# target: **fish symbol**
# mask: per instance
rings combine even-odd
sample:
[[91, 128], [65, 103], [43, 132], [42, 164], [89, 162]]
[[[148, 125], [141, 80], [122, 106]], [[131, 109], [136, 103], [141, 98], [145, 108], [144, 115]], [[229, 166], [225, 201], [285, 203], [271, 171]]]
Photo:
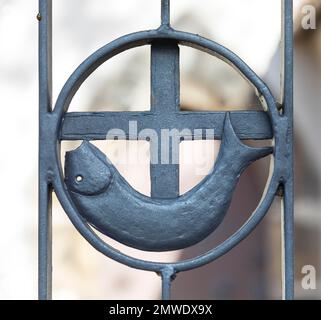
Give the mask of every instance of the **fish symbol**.
[[252, 148], [242, 143], [235, 133], [231, 123], [229, 113], [227, 113], [224, 124], [221, 146], [218, 156], [212, 171], [203, 181], [188, 192], [174, 199], [163, 199], [151, 198], [141, 194], [132, 188], [102, 152], [88, 141], [84, 141], [77, 149], [67, 152], [65, 158], [65, 183], [72, 199], [80, 215], [91, 225], [99, 231], [123, 244], [138, 249], [148, 251], [165, 251], [182, 249], [200, 242], [214, 231], [221, 223], [229, 208], [234, 190], [243, 171], [253, 162], [272, 153], [273, 147]]

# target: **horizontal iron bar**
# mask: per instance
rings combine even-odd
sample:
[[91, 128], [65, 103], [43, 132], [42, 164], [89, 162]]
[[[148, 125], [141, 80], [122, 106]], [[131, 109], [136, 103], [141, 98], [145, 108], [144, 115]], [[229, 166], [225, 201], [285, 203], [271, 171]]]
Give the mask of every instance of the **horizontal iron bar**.
[[[137, 130], [138, 134], [145, 129], [152, 129], [158, 131], [162, 129], [176, 129], [180, 131], [184, 129], [189, 129], [192, 133], [190, 139], [200, 140], [205, 138], [194, 133], [194, 129], [214, 129], [214, 138], [220, 141], [222, 134], [224, 122], [226, 111], [199, 112], [183, 112], [171, 113], [166, 117], [162, 116], [161, 121], [158, 114], [148, 111], [143, 112], [76, 112], [66, 113], [62, 127], [60, 140], [103, 140], [108, 139], [107, 134], [110, 130], [118, 129], [123, 131], [127, 135], [123, 138], [129, 140], [134, 140], [138, 139], [143, 140], [149, 137], [144, 134], [138, 137], [130, 135], [129, 124], [135, 126], [137, 122]], [[268, 114], [263, 111], [230, 111], [231, 117], [231, 121], [239, 138], [243, 140], [260, 140], [271, 139], [273, 136], [270, 120]]]

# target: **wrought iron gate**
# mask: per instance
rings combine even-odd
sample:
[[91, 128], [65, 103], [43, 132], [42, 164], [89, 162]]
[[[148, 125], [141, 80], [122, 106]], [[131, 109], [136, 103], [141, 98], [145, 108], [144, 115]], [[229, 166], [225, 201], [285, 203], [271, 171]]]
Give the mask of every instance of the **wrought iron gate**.
[[[210, 263], [230, 250], [250, 234], [267, 213], [275, 196], [282, 197], [283, 207], [282, 216], [283, 280], [283, 298], [293, 300], [294, 290], [293, 255], [293, 7], [292, 0], [283, 0], [283, 42], [282, 97], [280, 101], [273, 97], [265, 83], [235, 54], [217, 43], [194, 34], [174, 30], [170, 24], [170, 0], [161, 0], [161, 24], [158, 29], [126, 35], [101, 48], [84, 61], [70, 77], [61, 91], [54, 109], [52, 103], [52, 48], [52, 0], [39, 0], [39, 129], [39, 299], [51, 299], [52, 260], [51, 229], [51, 196], [54, 191], [71, 221], [84, 238], [96, 249], [108, 257], [130, 267], [158, 273], [162, 280], [162, 299], [170, 299], [171, 283], [177, 274]], [[158, 133], [164, 128], [215, 129], [215, 139], [222, 139], [223, 145], [221, 155], [234, 173], [228, 176], [222, 163], [216, 166], [213, 173], [222, 178], [216, 182], [225, 186], [220, 193], [215, 193], [208, 203], [198, 202], [195, 208], [195, 195], [212, 188], [210, 178], [184, 198], [179, 197], [178, 180], [179, 166], [171, 160], [169, 164], [151, 163], [151, 200], [135, 194], [123, 180], [116, 181], [117, 171], [100, 157], [99, 150], [92, 146], [89, 140], [104, 140], [109, 129], [120, 128], [126, 133], [123, 139], [132, 139], [128, 132], [128, 123], [131, 119], [137, 121], [139, 129], [152, 128]], [[265, 111], [197, 112], [184, 112], [179, 110], [179, 49], [181, 45], [193, 47], [222, 59], [241, 72], [256, 89]], [[72, 98], [86, 78], [103, 63], [118, 53], [141, 45], [151, 45], [151, 110], [147, 112], [107, 112], [95, 113], [67, 112]], [[263, 199], [245, 224], [225, 241], [205, 254], [192, 259], [171, 263], [162, 263], [140, 260], [123, 254], [107, 244], [93, 231], [93, 227], [128, 245], [144, 250], [161, 251], [183, 248], [200, 241], [217, 227], [226, 212], [231, 195], [221, 203], [222, 192], [232, 193], [240, 173], [253, 161], [273, 152], [271, 160], [273, 164]], [[118, 197], [121, 192], [127, 192], [121, 201], [131, 200], [127, 203], [134, 217], [124, 215], [124, 219], [133, 219], [133, 227], [129, 223], [123, 228], [117, 216], [105, 222], [103, 208], [108, 204], [110, 210], [125, 211]], [[83, 144], [77, 151], [66, 156], [67, 165], [64, 178], [60, 160], [60, 144], [61, 140], [84, 140]], [[273, 139], [273, 148], [249, 148], [242, 144], [243, 139], [263, 140]], [[88, 169], [88, 161], [99, 173], [88, 186], [86, 174], [92, 176]], [[179, 228], [163, 230], [164, 234], [154, 234], [161, 223], [169, 226], [176, 223]], [[151, 142], [151, 157], [160, 155], [160, 146]], [[139, 214], [146, 209], [160, 216], [162, 220]], [[231, 160], [236, 153], [242, 154], [243, 162], [235, 165]], [[89, 203], [88, 197], [100, 194], [96, 203]], [[183, 138], [178, 135], [171, 146], [172, 150]], [[202, 210], [204, 219], [195, 220], [195, 213]], [[206, 216], [210, 208], [217, 212], [210, 219]], [[204, 139], [204, 135], [193, 134], [190, 139]], [[108, 200], [100, 195], [108, 188]], [[164, 208], [174, 214], [167, 216]], [[117, 182], [117, 193], [112, 191]], [[137, 227], [138, 222], [146, 227]], [[144, 135], [141, 139], [150, 139]]]

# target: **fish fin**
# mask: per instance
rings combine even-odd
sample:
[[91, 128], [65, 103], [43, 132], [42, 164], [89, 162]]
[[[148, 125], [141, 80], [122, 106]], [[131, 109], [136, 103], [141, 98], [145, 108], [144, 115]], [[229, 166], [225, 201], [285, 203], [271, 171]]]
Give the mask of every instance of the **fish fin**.
[[224, 123], [224, 128], [222, 140], [223, 154], [222, 156], [227, 156], [241, 159], [240, 163], [242, 168], [245, 168], [253, 162], [257, 160], [273, 153], [274, 148], [269, 146], [265, 147], [256, 148], [250, 147], [243, 143], [238, 137], [234, 130], [230, 117], [229, 111], [226, 115]]
[[94, 145], [88, 141], [86, 140], [84, 140], [82, 144], [86, 146], [89, 150], [90, 149], [95, 156], [104, 163], [106, 164], [110, 162], [106, 155], [98, 148]]

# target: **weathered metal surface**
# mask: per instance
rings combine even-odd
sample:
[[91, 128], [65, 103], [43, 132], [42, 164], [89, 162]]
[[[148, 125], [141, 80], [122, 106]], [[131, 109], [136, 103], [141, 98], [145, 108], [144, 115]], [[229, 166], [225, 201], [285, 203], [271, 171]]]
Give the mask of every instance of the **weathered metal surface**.
[[[179, 111], [180, 95], [179, 57], [179, 47], [176, 41], [152, 41], [151, 48], [151, 111], [155, 116], [155, 122], [151, 128], [158, 128], [156, 141], [151, 140], [151, 159], [155, 158], [161, 160], [162, 141], [161, 140], [161, 127], [166, 128], [169, 121], [174, 121], [168, 119], [173, 119], [173, 115]], [[176, 145], [180, 142], [174, 138], [169, 141], [169, 159], [168, 163], [164, 164], [159, 161], [156, 163], [151, 163], [150, 169], [151, 183], [151, 196], [155, 198], [175, 198], [179, 196], [179, 165], [172, 159], [179, 159], [179, 149]], [[156, 121], [159, 125], [155, 126]]]
[[293, 4], [292, 0], [282, 0], [282, 10], [284, 13], [282, 21], [282, 51], [283, 69], [281, 75], [282, 92], [281, 103], [283, 116], [287, 123], [287, 131], [284, 133], [287, 152], [286, 157], [287, 164], [284, 170], [284, 175], [282, 181], [282, 185], [284, 189], [284, 195], [282, 198], [283, 205], [282, 214], [282, 239], [282, 295], [283, 299], [294, 299], [294, 176], [293, 127]]
[[[106, 133], [115, 128], [121, 129], [126, 135], [126, 139], [131, 140], [146, 140], [147, 136], [143, 134], [143, 130], [147, 128], [153, 128], [157, 131], [164, 127], [170, 129], [176, 129], [180, 131], [184, 129], [189, 129], [193, 135], [183, 137], [187, 140], [200, 140], [204, 138], [204, 135], [194, 134], [193, 128], [198, 128], [203, 130], [215, 128], [214, 135], [214, 139], [220, 140], [222, 136], [224, 119], [226, 114], [224, 111], [198, 112], [183, 111], [174, 113], [169, 117], [160, 117], [152, 112], [147, 111], [145, 112], [93, 112], [89, 113], [83, 112], [71, 112], [66, 114], [62, 126], [60, 140], [97, 140], [114, 139], [114, 136], [106, 136]], [[231, 122], [238, 137], [243, 140], [257, 140], [272, 139], [273, 135], [269, 115], [263, 111], [230, 111]], [[129, 133], [129, 122], [136, 122], [138, 132], [142, 132], [140, 136], [135, 135], [131, 137]]]
[[217, 228], [225, 216], [230, 204], [235, 187], [241, 174], [252, 162], [273, 152], [273, 148], [251, 148], [241, 143], [234, 131], [230, 121], [229, 114], [227, 114], [224, 127], [222, 143], [216, 163], [211, 173], [197, 186], [183, 195], [174, 199], [154, 199], [140, 194], [131, 187], [99, 149], [88, 142], [84, 142], [80, 147], [66, 154], [65, 169], [65, 180], [71, 196], [81, 215], [91, 224], [104, 234], [124, 244], [138, 249], [152, 251], [165, 251], [182, 249], [200, 242]]
[[[275, 146], [274, 159], [274, 171], [264, 198], [258, 208], [250, 218], [234, 235], [205, 255], [191, 260], [170, 264], [177, 272], [194, 268], [206, 264], [231, 249], [250, 233], [265, 215], [274, 198], [285, 164], [284, 156], [287, 151], [284, 147], [284, 136], [286, 121], [280, 121], [280, 115], [274, 98], [265, 84], [242, 60], [229, 50], [214, 42], [197, 35], [177, 31], [169, 28], [161, 29], [135, 33], [122, 37], [101, 48], [82, 63], [71, 76], [60, 93], [54, 110], [51, 116], [52, 120], [50, 125], [53, 130], [53, 135], [59, 142], [61, 135], [61, 130], [69, 104], [80, 86], [93, 71], [106, 61], [115, 55], [125, 50], [156, 41], [165, 40], [172, 42], [174, 40], [179, 44], [194, 47], [219, 57], [239, 70], [252, 84], [256, 89], [267, 109], [267, 115], [270, 119], [270, 123], [275, 139], [280, 142]], [[167, 264], [143, 261], [124, 255], [110, 247], [104, 242], [88, 227], [79, 213], [70, 195], [62, 178], [63, 174], [59, 158], [60, 154], [59, 143], [51, 142], [50, 152], [54, 152], [53, 157], [56, 161], [53, 170], [60, 173], [54, 174], [54, 182], [55, 191], [66, 212], [74, 224], [87, 240], [100, 251], [116, 260], [133, 267], [160, 272]], [[255, 122], [250, 126], [256, 129], [256, 133], [260, 130]], [[224, 113], [219, 113], [222, 121], [221, 128], [223, 127]]]
[[[96, 249], [110, 258], [134, 268], [156, 272], [162, 276], [163, 299], [170, 299], [170, 284], [177, 273], [202, 266], [225, 254], [251, 233], [266, 214], [280, 186], [284, 186], [284, 280], [284, 298], [293, 299], [293, 201], [292, 98], [292, 58], [293, 50], [292, 27], [292, 0], [284, 0], [284, 46], [285, 50], [284, 79], [284, 99], [280, 113], [275, 99], [266, 85], [240, 58], [226, 48], [208, 39], [189, 33], [177, 31], [170, 27], [169, 0], [162, 0], [162, 22], [159, 29], [130, 34], [111, 42], [94, 53], [80, 65], [70, 77], [59, 94], [54, 110], [50, 109], [51, 89], [50, 85], [51, 69], [51, 0], [40, 0], [40, 132], [39, 239], [39, 298], [50, 298], [51, 261], [50, 218], [50, 197], [52, 187], [71, 221], [86, 240]], [[152, 127], [158, 134], [161, 129], [204, 129], [211, 128], [215, 130], [215, 139], [222, 139], [222, 149], [214, 170], [204, 182], [185, 195], [178, 197], [178, 164], [151, 166], [152, 199], [136, 193], [121, 177], [114, 167], [103, 158], [101, 153], [87, 141], [76, 152], [68, 153], [66, 165], [66, 184], [60, 160], [60, 141], [78, 139], [89, 140], [110, 138], [106, 135], [109, 129], [118, 128], [125, 131], [123, 139], [133, 139], [129, 136], [128, 121], [137, 119], [138, 130]], [[141, 260], [126, 255], [108, 245], [91, 229], [92, 225], [119, 241], [138, 248], [157, 251], [183, 247], [198, 242], [217, 227], [225, 213], [239, 174], [255, 158], [252, 152], [250, 158], [230, 159], [242, 150], [247, 149], [238, 139], [270, 139], [274, 139], [274, 146], [270, 178], [261, 202], [245, 224], [226, 240], [208, 252], [192, 259], [173, 263], [165, 263]], [[224, 128], [225, 112], [208, 112], [196, 113], [179, 111], [179, 48], [180, 44], [204, 51], [225, 61], [241, 73], [256, 89], [265, 111], [257, 112], [230, 112], [230, 132]], [[126, 50], [144, 45], [152, 45], [152, 88], [151, 111], [139, 113], [68, 113], [68, 108], [74, 95], [89, 75], [110, 58]], [[203, 206], [195, 208], [196, 198], [202, 192], [210, 194], [221, 184], [226, 188], [220, 195], [214, 193]], [[162, 238], [156, 224], [159, 215], [166, 218], [168, 233]], [[231, 170], [214, 182], [213, 177], [222, 173], [225, 164], [229, 164]], [[127, 223], [128, 229], [123, 226], [124, 219], [130, 219], [138, 228]], [[186, 137], [192, 139], [204, 139], [203, 133]], [[152, 155], [159, 154], [159, 149], [152, 145]], [[86, 165], [89, 159], [96, 164], [91, 168]], [[261, 157], [272, 150], [265, 149], [263, 153], [258, 152]], [[226, 202], [217, 203], [220, 197], [225, 198]], [[187, 232], [188, 226], [194, 221], [193, 228]], [[187, 210], [185, 216], [179, 206]], [[131, 217], [128, 207], [134, 210]], [[234, 141], [236, 147], [228, 147]], [[174, 225], [184, 228], [175, 230]], [[127, 201], [125, 206], [120, 202]], [[75, 183], [75, 175], [79, 181]], [[183, 240], [177, 240], [181, 235]]]
[[52, 0], [39, 1], [39, 13], [37, 17], [39, 24], [39, 167], [38, 186], [39, 190], [38, 209], [38, 254], [39, 258], [38, 271], [38, 295], [40, 299], [51, 299], [52, 283], [52, 243], [51, 239], [52, 219], [52, 186], [48, 180], [48, 155], [46, 146], [48, 139], [46, 132], [45, 119], [52, 109], [52, 50], [51, 46], [52, 42]]

